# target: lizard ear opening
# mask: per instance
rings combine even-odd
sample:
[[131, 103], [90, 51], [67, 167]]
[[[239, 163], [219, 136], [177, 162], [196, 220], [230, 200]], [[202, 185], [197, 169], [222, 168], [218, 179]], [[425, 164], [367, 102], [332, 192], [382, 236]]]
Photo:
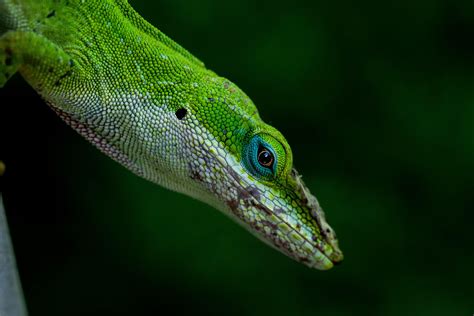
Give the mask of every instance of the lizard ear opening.
[[176, 114], [175, 112], [177, 118], [179, 119], [177, 120], [182, 120], [186, 115], [187, 114], [187, 110], [184, 108], [179, 108], [176, 112]]

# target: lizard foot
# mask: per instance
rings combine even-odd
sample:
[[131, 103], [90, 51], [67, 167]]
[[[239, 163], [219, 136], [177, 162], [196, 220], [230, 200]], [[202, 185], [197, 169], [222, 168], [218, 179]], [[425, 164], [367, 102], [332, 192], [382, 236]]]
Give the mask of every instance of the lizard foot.
[[2, 88], [5, 84], [17, 71], [20, 65], [20, 61], [18, 57], [14, 52], [13, 43], [13, 39], [10, 33], [12, 32], [8, 32], [0, 37], [0, 88]]

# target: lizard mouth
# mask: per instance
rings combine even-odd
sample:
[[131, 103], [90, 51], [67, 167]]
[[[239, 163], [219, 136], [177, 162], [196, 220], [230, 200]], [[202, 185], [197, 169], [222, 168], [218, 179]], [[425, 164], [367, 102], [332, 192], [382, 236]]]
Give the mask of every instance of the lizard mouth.
[[[323, 212], [316, 199], [309, 192], [302, 182], [298, 183], [308, 200], [302, 204], [313, 221], [317, 233], [310, 234], [310, 229], [305, 229], [305, 223], [292, 221], [290, 215], [292, 206], [290, 205], [282, 209], [276, 207], [271, 208], [264, 202], [269, 200], [263, 196], [262, 191], [250, 183], [231, 168], [227, 167], [227, 173], [230, 177], [237, 192], [237, 199], [233, 199], [226, 202], [231, 211], [248, 230], [265, 243], [309, 267], [321, 270], [327, 270], [338, 264], [343, 260], [343, 256], [338, 246], [337, 239], [333, 231], [327, 223]], [[254, 213], [253, 217], [247, 213]]]
[[[338, 265], [343, 260], [343, 256], [337, 245], [337, 241], [332, 240], [329, 236], [321, 233], [322, 241], [311, 240], [304, 236], [301, 232], [294, 228], [278, 214], [273, 211], [256, 199], [256, 197], [251, 194], [240, 200], [245, 204], [249, 204], [252, 207], [264, 213], [271, 218], [275, 218], [280, 224], [275, 225], [270, 224], [268, 220], [263, 222], [269, 226], [278, 229], [285, 227], [290, 229], [285, 236], [289, 236], [290, 243], [277, 238], [278, 234], [273, 233], [265, 235], [259, 224], [248, 223], [253, 230], [252, 233], [264, 242], [276, 249], [282, 252], [288, 256], [310, 267], [320, 270], [330, 270], [334, 265]], [[234, 208], [230, 205], [234, 214], [241, 218], [238, 207]], [[324, 228], [318, 225], [319, 230], [322, 232]]]
[[[337, 240], [335, 245], [334, 240], [329, 239], [325, 238], [325, 242], [331, 246], [333, 250], [331, 253], [327, 253], [323, 251], [320, 247], [317, 247], [321, 254], [322, 255], [328, 260], [324, 260], [324, 261], [327, 265], [327, 269], [331, 269], [334, 265], [338, 265], [341, 264], [344, 258], [343, 254], [338, 247], [337, 242]], [[330, 264], [327, 262], [329, 260]]]
[[332, 260], [325, 254], [318, 249], [314, 254], [313, 257], [313, 265], [310, 265], [310, 267], [315, 268], [321, 270], [328, 270], [332, 268], [333, 266], [338, 264], [338, 261], [334, 261]]

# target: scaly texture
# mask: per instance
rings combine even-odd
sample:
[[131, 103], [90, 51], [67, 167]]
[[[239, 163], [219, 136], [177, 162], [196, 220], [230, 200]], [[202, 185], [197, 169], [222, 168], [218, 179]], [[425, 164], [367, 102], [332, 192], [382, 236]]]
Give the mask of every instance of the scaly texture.
[[104, 152], [137, 174], [158, 184], [201, 200], [219, 209], [236, 220], [265, 242], [306, 265], [320, 269], [327, 269], [343, 259], [334, 232], [329, 226], [317, 201], [305, 186], [292, 165], [292, 152], [285, 139], [278, 131], [261, 120], [254, 104], [235, 84], [205, 68], [201, 62], [138, 15], [125, 0], [0, 0], [0, 88], [17, 70], [65, 121]]

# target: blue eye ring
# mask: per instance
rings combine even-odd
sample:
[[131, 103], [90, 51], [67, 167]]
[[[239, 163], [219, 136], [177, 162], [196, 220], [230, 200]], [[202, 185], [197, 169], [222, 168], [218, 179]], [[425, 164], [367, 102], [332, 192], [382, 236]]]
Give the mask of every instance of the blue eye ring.
[[272, 146], [261, 138], [259, 135], [255, 135], [250, 141], [244, 150], [243, 155], [243, 163], [247, 170], [254, 176], [260, 178], [271, 178], [275, 176], [278, 163], [278, 158]]

